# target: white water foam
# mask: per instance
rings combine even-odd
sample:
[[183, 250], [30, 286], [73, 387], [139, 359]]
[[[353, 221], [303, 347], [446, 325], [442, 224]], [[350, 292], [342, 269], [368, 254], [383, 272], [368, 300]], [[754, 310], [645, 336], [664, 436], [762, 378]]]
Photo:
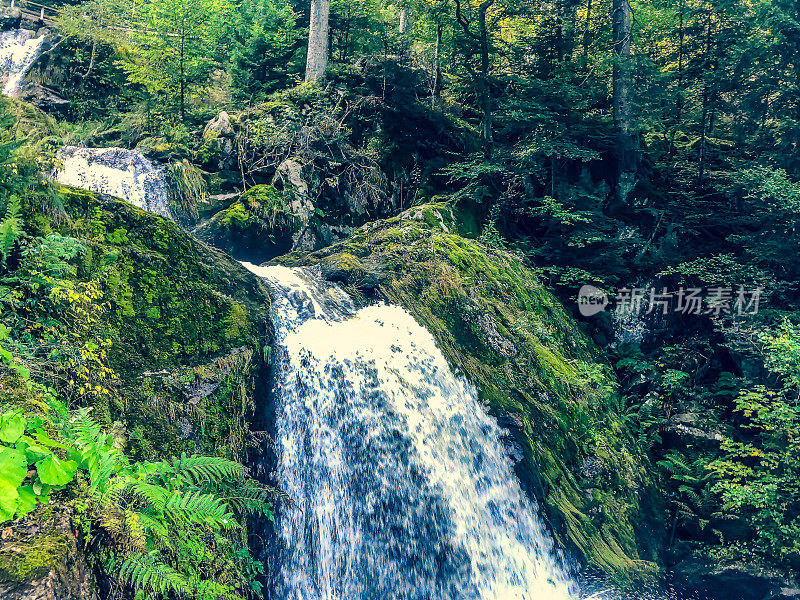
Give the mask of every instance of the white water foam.
[[165, 168], [152, 162], [139, 151], [120, 148], [82, 148], [67, 145], [58, 152], [57, 157], [62, 166], [55, 174], [54, 178], [61, 183], [120, 198], [144, 210], [158, 214], [171, 219], [169, 204], [169, 189], [167, 184]]
[[431, 335], [401, 307], [379, 304], [358, 310], [341, 288], [323, 281], [307, 270], [245, 265], [268, 281], [274, 293], [274, 317], [278, 343], [277, 390], [278, 482], [300, 507], [280, 518], [282, 548], [271, 597], [300, 600], [564, 600], [576, 597], [575, 586], [537, 513], [537, 506], [522, 492], [500, 440], [502, 431], [479, 403], [475, 387], [454, 375]]
[[41, 54], [45, 36], [36, 38], [32, 32], [22, 29], [0, 32], [0, 73], [6, 79], [2, 93], [7, 96], [15, 96], [18, 92], [23, 79], [34, 62]]

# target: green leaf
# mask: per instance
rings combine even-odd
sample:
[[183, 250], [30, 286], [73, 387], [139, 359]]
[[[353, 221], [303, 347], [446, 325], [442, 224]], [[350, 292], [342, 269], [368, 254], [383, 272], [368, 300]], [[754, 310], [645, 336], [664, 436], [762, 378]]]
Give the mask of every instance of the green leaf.
[[34, 437], [38, 443], [51, 448], [56, 448], [61, 449], [66, 451], [67, 450], [66, 446], [51, 439], [44, 430], [40, 428], [35, 431]]
[[77, 464], [73, 461], [62, 461], [52, 454], [35, 464], [41, 481], [47, 485], [59, 486], [64, 485], [70, 482], [74, 476], [77, 469]]
[[24, 380], [28, 380], [30, 377], [30, 370], [22, 366], [15, 364], [11, 364], [11, 368], [19, 374]]
[[28, 464], [24, 452], [12, 448], [0, 448], [0, 521], [8, 520], [12, 518], [17, 508], [19, 494], [17, 489], [26, 477]]
[[22, 486], [17, 489], [18, 495], [17, 515], [20, 517], [24, 516], [29, 513], [35, 508], [37, 503], [39, 500], [33, 490], [32, 486], [28, 485], [26, 486]]
[[32, 485], [32, 489], [35, 494], [40, 497], [41, 502], [45, 502], [47, 497], [51, 490], [51, 486], [42, 484], [42, 482], [37, 478]]
[[0, 440], [6, 443], [12, 444], [16, 442], [23, 433], [25, 428], [26, 420], [20, 413], [5, 413], [0, 420]]
[[31, 438], [27, 436], [22, 436], [17, 442], [16, 447], [17, 449], [25, 452], [29, 464], [32, 464], [53, 453], [50, 450], [38, 444]]

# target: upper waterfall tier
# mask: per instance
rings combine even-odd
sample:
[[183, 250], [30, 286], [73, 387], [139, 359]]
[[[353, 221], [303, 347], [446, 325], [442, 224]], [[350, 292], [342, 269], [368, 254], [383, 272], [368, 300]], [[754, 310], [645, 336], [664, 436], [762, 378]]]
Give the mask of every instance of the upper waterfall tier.
[[0, 76], [6, 79], [2, 92], [6, 96], [14, 96], [18, 93], [21, 83], [31, 66], [41, 54], [45, 36], [35, 37], [32, 32], [22, 29], [0, 32]]
[[55, 174], [55, 179], [61, 183], [121, 198], [142, 209], [172, 219], [169, 207], [169, 190], [164, 167], [154, 163], [137, 150], [117, 148], [83, 148], [68, 146], [59, 151], [57, 157], [62, 166]]

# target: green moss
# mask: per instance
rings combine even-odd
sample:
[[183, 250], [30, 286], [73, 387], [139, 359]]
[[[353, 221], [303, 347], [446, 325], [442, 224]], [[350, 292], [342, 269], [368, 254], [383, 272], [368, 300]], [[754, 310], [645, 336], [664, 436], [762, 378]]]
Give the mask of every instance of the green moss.
[[260, 261], [274, 256], [287, 250], [291, 244], [291, 236], [298, 230], [299, 222], [283, 194], [270, 185], [256, 185], [249, 189], [226, 208], [216, 213], [207, 224], [195, 231], [200, 238], [235, 254], [247, 256], [254, 252], [258, 254]]
[[45, 576], [58, 566], [63, 563], [69, 550], [69, 541], [65, 535], [56, 533], [34, 535], [30, 538], [8, 544], [0, 554], [0, 582], [26, 583], [37, 580]]
[[[477, 386], [481, 399], [495, 415], [511, 415], [521, 426], [513, 432], [526, 456], [518, 470], [542, 503], [560, 545], [577, 551], [587, 563], [623, 580], [650, 575], [654, 568], [653, 557], [640, 557], [636, 539], [636, 525], [639, 518], [639, 490], [646, 487], [646, 458], [636, 453], [619, 412], [615, 380], [601, 353], [582, 332], [574, 320], [515, 255], [490, 249], [454, 233], [457, 223], [449, 207], [440, 204], [417, 207], [398, 217], [364, 226], [348, 240], [312, 254], [293, 253], [278, 259], [285, 265], [320, 264], [324, 274], [352, 285], [359, 282], [341, 275], [371, 265], [377, 281], [370, 283], [385, 300], [405, 306], [433, 335], [453, 366]], [[584, 460], [600, 461], [604, 475], [597, 481], [581, 473]]]
[[[196, 415], [192, 406], [185, 406], [188, 392], [183, 387], [169, 383], [152, 384], [143, 372], [168, 372], [167, 380], [243, 348], [260, 357], [269, 337], [269, 296], [261, 281], [235, 261], [191, 238], [175, 223], [138, 209], [124, 202], [65, 187], [57, 187], [66, 217], [59, 221], [59, 233], [79, 237], [87, 248], [81, 259], [78, 275], [81, 279], [101, 281], [105, 310], [99, 327], [112, 342], [108, 350], [111, 366], [121, 376], [119, 394], [121, 400], [97, 411], [110, 421], [123, 420], [130, 431], [135, 454], [151, 457], [166, 453], [192, 452], [195, 444], [205, 443], [198, 437], [188, 440], [178, 425], [182, 415], [192, 422]], [[253, 378], [263, 362], [248, 366], [247, 377]]]
[[221, 226], [228, 228], [234, 228], [243, 229], [247, 227], [250, 220], [250, 216], [244, 204], [240, 201], [236, 201], [227, 208], [216, 215], [212, 218], [212, 222]]

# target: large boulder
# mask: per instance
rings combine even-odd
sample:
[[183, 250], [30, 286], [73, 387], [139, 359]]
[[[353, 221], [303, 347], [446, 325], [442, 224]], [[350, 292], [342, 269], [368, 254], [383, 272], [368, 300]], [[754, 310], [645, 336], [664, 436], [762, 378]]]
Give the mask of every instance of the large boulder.
[[53, 231], [78, 238], [85, 247], [78, 275], [87, 278], [103, 277], [105, 311], [98, 326], [111, 341], [108, 351], [110, 365], [120, 378], [117, 390], [124, 403], [101, 407], [110, 422], [120, 419], [133, 434], [129, 439], [134, 451], [147, 456], [178, 455], [182, 452], [207, 452], [232, 456], [243, 451], [242, 442], [265, 388], [257, 387], [255, 381], [266, 376], [268, 349], [270, 343], [269, 294], [261, 280], [228, 256], [191, 237], [177, 223], [139, 209], [123, 201], [59, 185], [54, 191], [61, 197], [59, 212], [38, 214], [28, 220], [31, 235], [43, 236]]
[[291, 200], [286, 198], [286, 194], [269, 185], [258, 185], [249, 189], [243, 194], [228, 199], [227, 206], [215, 214], [206, 222], [195, 228], [194, 233], [200, 239], [237, 257], [255, 262], [261, 262], [291, 250], [299, 231], [303, 228], [303, 219], [293, 212]]
[[708, 559], [690, 558], [679, 562], [670, 573], [674, 586], [689, 593], [691, 597], [709, 600], [800, 600], [800, 589], [777, 574], [768, 572], [750, 565], [740, 564], [721, 564]]
[[203, 143], [201, 154], [206, 162], [220, 171], [232, 171], [236, 166], [236, 156], [234, 140], [234, 133], [230, 117], [226, 111], [222, 111], [218, 116], [207, 123], [202, 133]]
[[92, 570], [83, 553], [83, 545], [79, 539], [73, 526], [71, 509], [61, 506], [50, 506], [40, 505], [36, 511], [24, 519], [14, 522], [0, 533], [0, 597], [6, 600], [94, 600], [98, 598]]

